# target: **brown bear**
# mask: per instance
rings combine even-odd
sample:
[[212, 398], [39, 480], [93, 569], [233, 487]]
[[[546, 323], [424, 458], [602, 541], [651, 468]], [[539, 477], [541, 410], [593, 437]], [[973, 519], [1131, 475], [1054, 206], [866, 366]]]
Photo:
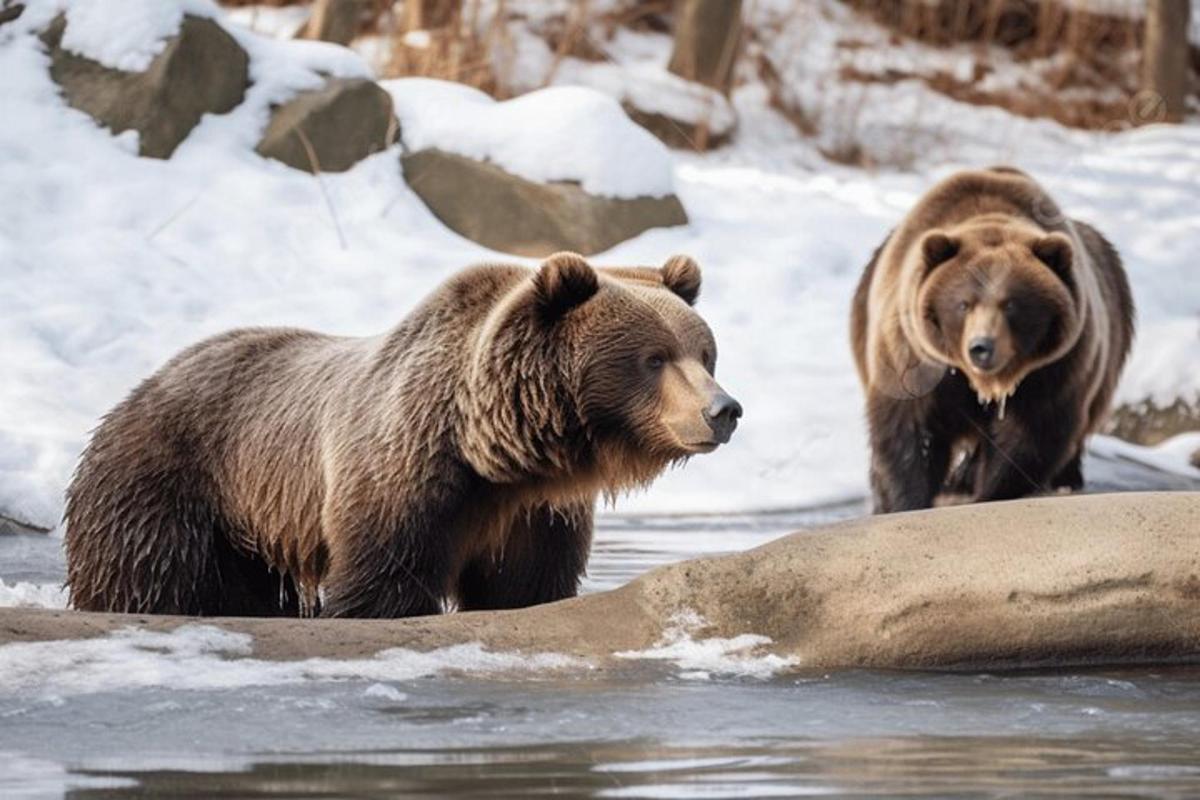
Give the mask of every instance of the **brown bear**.
[[594, 269], [579, 255], [560, 252], [534, 270], [512, 265], [479, 266], [453, 276], [394, 329], [372, 338], [334, 337], [297, 329], [241, 329], [183, 350], [106, 416], [85, 451], [68, 492], [65, 539], [71, 602], [80, 610], [201, 615], [321, 615], [345, 617], [401, 617], [457, 609], [511, 608], [574, 596], [591, 546], [594, 499], [648, 483], [668, 465], [727, 442], [743, 412], [713, 378], [718, 349], [706, 323], [692, 308], [700, 287], [700, 269], [690, 257], [674, 256], [661, 268]]
[[1005, 499], [1062, 488], [1076, 490], [1082, 487], [1081, 455], [1085, 439], [1103, 422], [1133, 337], [1134, 311], [1127, 279], [1115, 248], [1090, 225], [1065, 217], [1042, 187], [1025, 173], [1000, 166], [988, 170], [959, 172], [932, 188], [885, 240], [866, 267], [852, 304], [852, 347], [866, 396], [872, 458], [870, 477], [876, 513], [930, 507], [940, 495], [964, 494], [977, 501]]

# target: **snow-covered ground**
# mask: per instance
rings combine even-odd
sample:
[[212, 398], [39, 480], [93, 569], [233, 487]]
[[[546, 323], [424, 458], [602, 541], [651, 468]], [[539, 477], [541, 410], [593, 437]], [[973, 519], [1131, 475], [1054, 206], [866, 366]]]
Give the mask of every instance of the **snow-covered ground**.
[[[75, 458], [103, 412], [181, 347], [210, 334], [243, 325], [297, 325], [350, 336], [376, 333], [394, 324], [440, 281], [472, 261], [513, 260], [466, 241], [441, 225], [403, 182], [396, 148], [373, 156], [346, 173], [315, 178], [254, 154], [271, 103], [319, 82], [318, 72], [359, 75], [368, 69], [353, 53], [330, 45], [260, 39], [228, 22], [252, 57], [252, 85], [243, 104], [228, 115], [207, 117], [167, 162], [137, 157], [131, 135], [114, 136], [63, 103], [47, 73], [47, 58], [27, 31], [68, 0], [32, 0], [24, 16], [0, 31], [0, 343], [0, 511], [43, 525], [55, 525]], [[953, 102], [911, 82], [871, 88], [858, 124], [873, 142], [913, 149], [912, 172], [867, 171], [831, 164], [768, 105], [765, 87], [753, 81], [735, 92], [740, 132], [731, 146], [707, 155], [674, 154], [672, 181], [692, 220], [687, 227], [652, 231], [593, 259], [600, 264], [660, 264], [670, 253], [690, 252], [705, 269], [700, 309], [718, 336], [720, 380], [743, 402], [747, 413], [731, 444], [668, 474], [646, 493], [619, 501], [618, 511], [718, 511], [800, 506], [865, 494], [867, 457], [860, 394], [848, 347], [848, 309], [854, 285], [871, 251], [931, 181], [957, 167], [1010, 161], [1042, 179], [1069, 212], [1095, 224], [1115, 242], [1125, 257], [1139, 307], [1140, 333], [1120, 399], [1200, 391], [1200, 126], [1150, 127], [1117, 134], [1090, 134]], [[79, 40], [120, 62], [108, 44], [86, 35]], [[1186, 453], [1174, 447], [1161, 455], [1182, 470]], [[542, 145], [536, 125], [523, 131], [528, 149]], [[666, 60], [665, 36], [638, 41], [658, 48]], [[193, 0], [188, 7], [221, 11]]]

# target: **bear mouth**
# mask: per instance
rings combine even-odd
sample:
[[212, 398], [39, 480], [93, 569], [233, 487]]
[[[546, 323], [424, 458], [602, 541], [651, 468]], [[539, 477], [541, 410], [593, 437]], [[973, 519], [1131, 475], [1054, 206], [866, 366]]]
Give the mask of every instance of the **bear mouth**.
[[699, 454], [710, 453], [716, 450], [722, 442], [714, 440], [709, 440], [698, 442], [685, 442], [681, 443], [683, 449], [690, 454]]

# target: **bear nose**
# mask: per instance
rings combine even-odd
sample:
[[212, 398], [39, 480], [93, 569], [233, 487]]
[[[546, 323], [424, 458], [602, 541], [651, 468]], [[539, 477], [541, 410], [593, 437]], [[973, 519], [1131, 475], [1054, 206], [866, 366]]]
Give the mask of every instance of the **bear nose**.
[[743, 415], [743, 408], [734, 398], [722, 391], [718, 391], [708, 407], [704, 409], [703, 416], [713, 431], [715, 439], [721, 443], [728, 442], [737, 425], [737, 420]]
[[968, 350], [969, 355], [971, 360], [974, 365], [982, 369], [987, 369], [992, 365], [995, 354], [995, 340], [991, 337], [977, 337], [971, 341]]

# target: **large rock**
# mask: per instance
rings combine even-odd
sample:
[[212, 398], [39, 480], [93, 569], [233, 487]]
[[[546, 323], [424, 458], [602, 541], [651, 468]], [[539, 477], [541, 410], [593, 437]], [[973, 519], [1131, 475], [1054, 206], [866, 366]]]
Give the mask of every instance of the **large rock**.
[[274, 110], [268, 127], [256, 149], [262, 155], [276, 159], [296, 168], [310, 172], [339, 172], [347, 170], [363, 158], [387, 148], [395, 142], [398, 130], [390, 94], [368, 79], [331, 79], [320, 89], [302, 93]]
[[1179, 398], [1170, 403], [1160, 404], [1150, 398], [1140, 402], [1123, 404], [1114, 409], [1105, 428], [1106, 433], [1140, 445], [1153, 446], [1182, 433], [1200, 431], [1200, 396], [1192, 399]]
[[15, 516], [0, 511], [0, 535], [16, 535], [45, 534], [49, 532], [49, 529], [20, 519]]
[[[425, 650], [478, 640], [491, 650], [550, 651], [576, 656], [601, 669], [678, 636], [682, 627], [695, 639], [760, 635], [759, 655], [774, 655], [795, 671], [840, 668], [987, 669], [1200, 662], [1200, 493], [1148, 493], [1059, 497], [975, 505], [865, 518], [825, 529], [793, 534], [746, 553], [692, 560], [660, 568], [617, 590], [522, 610], [466, 613], [402, 620], [209, 619], [212, 625], [253, 635], [253, 656], [268, 659], [363, 658], [395, 646]], [[0, 609], [0, 643], [96, 637], [124, 627], [169, 631], [189, 619], [20, 609]]]
[[687, 215], [677, 197], [610, 198], [591, 195], [574, 183], [538, 183], [520, 178], [492, 164], [436, 149], [426, 149], [403, 155], [402, 162], [407, 183], [443, 223], [460, 234], [492, 249], [521, 256], [542, 257], [561, 250], [572, 250], [586, 255], [604, 251], [649, 229], [687, 224]]
[[60, 15], [42, 35], [51, 57], [50, 74], [60, 86], [68, 104], [91, 115], [98, 122], [116, 132], [132, 129], [139, 133], [139, 153], [144, 156], [168, 158], [206, 113], [227, 113], [242, 101], [248, 82], [248, 56], [228, 33], [211, 19], [185, 15], [179, 31], [144, 72], [127, 72], [111, 69], [60, 46], [67, 20]]

